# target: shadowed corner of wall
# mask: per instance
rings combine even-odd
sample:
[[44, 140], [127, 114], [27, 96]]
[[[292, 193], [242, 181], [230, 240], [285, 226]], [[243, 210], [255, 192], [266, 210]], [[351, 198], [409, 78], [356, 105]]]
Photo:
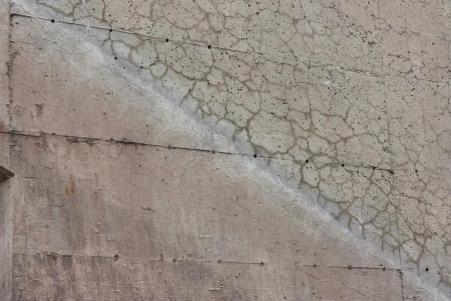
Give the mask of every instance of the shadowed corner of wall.
[[0, 183], [14, 176], [14, 173], [11, 171], [0, 165]]

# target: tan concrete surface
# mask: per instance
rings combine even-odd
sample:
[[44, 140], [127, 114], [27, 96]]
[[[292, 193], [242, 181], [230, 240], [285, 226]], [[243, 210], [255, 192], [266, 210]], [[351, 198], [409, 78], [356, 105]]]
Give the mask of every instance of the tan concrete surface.
[[58, 136], [34, 137], [15, 136], [12, 165], [21, 180], [10, 194], [14, 205], [14, 260], [18, 272], [14, 274], [15, 300], [31, 300], [35, 297], [56, 300], [103, 298], [111, 300], [161, 300], [165, 298], [205, 300], [223, 300], [248, 299], [256, 295], [258, 300], [299, 300], [318, 300], [341, 296], [345, 300], [400, 300], [402, 292], [400, 273], [393, 264], [370, 254], [368, 248], [357, 241], [335, 221], [321, 217], [321, 212], [304, 207], [302, 196], [291, 191], [281, 191], [275, 179], [261, 173], [257, 166], [240, 155], [217, 154], [101, 141], [82, 142]]
[[8, 301], [12, 300], [12, 295], [13, 291], [12, 284], [13, 282], [12, 277], [13, 267], [12, 258], [13, 254], [12, 243], [12, 233], [13, 221], [11, 217], [12, 215], [12, 205], [9, 196], [9, 185], [5, 181], [1, 180], [0, 187], [0, 255], [1, 253], [0, 262], [1, 269], [0, 274], [0, 289], [2, 300]]
[[9, 33], [9, 0], [1, 0], [0, 3], [0, 130], [7, 130], [9, 123], [8, 107], [10, 90], [9, 89], [9, 65], [8, 67], [9, 59], [9, 42], [10, 38]]
[[[97, 44], [108, 44], [108, 36], [119, 34], [104, 30], [90, 29], [64, 24], [19, 17], [15, 17], [13, 23], [13, 49], [18, 53], [14, 61], [12, 118], [15, 129], [29, 133], [43, 132], [85, 137], [122, 140], [186, 148], [212, 149], [216, 151], [237, 152], [266, 159], [266, 164], [291, 187], [300, 188], [310, 196], [310, 201], [319, 203], [359, 236], [378, 236], [382, 238], [380, 247], [393, 255], [398, 245], [395, 208], [388, 203], [388, 195], [391, 188], [392, 174], [389, 170], [377, 167], [362, 166], [356, 156], [349, 156], [350, 163], [343, 165], [341, 160], [352, 148], [366, 158], [373, 158], [373, 162], [389, 159], [379, 159], [374, 155], [378, 148], [345, 147], [340, 140], [337, 147], [330, 146], [324, 139], [306, 131], [306, 138], [299, 137], [298, 142], [307, 149], [295, 148], [290, 150], [300, 158], [296, 159], [286, 154], [270, 154], [262, 148], [236, 136], [237, 132], [230, 129], [231, 122], [224, 127], [224, 119], [218, 121], [206, 120], [214, 125], [217, 131], [234, 140], [235, 147], [199, 124], [188, 105], [182, 105], [188, 112], [178, 109], [179, 100], [173, 98], [171, 87], [183, 88], [183, 78], [172, 72], [172, 78], [153, 79], [134, 66], [117, 64], [107, 47], [107, 52]], [[283, 147], [276, 142], [288, 142], [286, 135], [279, 132], [280, 124], [265, 117], [254, 126], [258, 139], [275, 147]], [[74, 73], [75, 79], [67, 71], [67, 64], [72, 65], [79, 60], [90, 62], [82, 65], [85, 76], [81, 77]], [[81, 50], [70, 54], [66, 51], [75, 45], [84, 45], [89, 51]], [[378, 204], [370, 211], [364, 207], [368, 202], [371, 206], [375, 199]], [[33, 78], [24, 88], [21, 82], [22, 78]], [[56, 44], [50, 42], [57, 32], [61, 33]], [[265, 132], [268, 127], [278, 133], [273, 136]], [[133, 39], [137, 36], [122, 34], [122, 38]], [[168, 43], [155, 40], [154, 44], [164, 46]], [[210, 97], [215, 105], [217, 95], [212, 93]], [[355, 196], [363, 198], [355, 203]], [[263, 116], [273, 116], [263, 111]], [[363, 225], [374, 219], [373, 224]], [[151, 96], [144, 100], [141, 95]], [[28, 68], [31, 63], [37, 68]], [[132, 100], [129, 95], [137, 95]], [[223, 93], [228, 99], [230, 94]]]
[[[55, 0], [1, 0], [0, 5], [0, 166], [11, 168], [17, 175], [2, 187], [2, 206], [9, 208], [3, 221], [10, 220], [7, 241], [15, 240], [5, 264], [15, 272], [14, 300], [162, 299], [223, 300], [360, 300], [444, 300], [451, 295], [451, 243], [450, 24], [450, 2], [437, 0], [320, 1], [168, 0]], [[243, 282], [235, 277], [241, 271]]]
[[[399, 274], [395, 271], [370, 271], [365, 270], [351, 271], [344, 268], [333, 268], [284, 266], [277, 270], [256, 265], [251, 266], [183, 261], [175, 263], [157, 260], [131, 260], [127, 258], [116, 261], [112, 258], [63, 256], [41, 255], [28, 256], [24, 255], [14, 255], [14, 261], [18, 268], [18, 278], [20, 282], [16, 298], [23, 300], [35, 300], [36, 296], [43, 300], [161, 300], [315, 300], [401, 300], [400, 283]], [[29, 289], [36, 286], [29, 285], [37, 278], [41, 285], [35, 289]], [[25, 278], [30, 272], [33, 276]]]

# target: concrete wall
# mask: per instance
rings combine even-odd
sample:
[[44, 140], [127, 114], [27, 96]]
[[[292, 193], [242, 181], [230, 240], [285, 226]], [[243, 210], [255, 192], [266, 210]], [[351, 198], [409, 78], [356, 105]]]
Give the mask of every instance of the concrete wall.
[[296, 1], [292, 0], [266, 1], [213, 0], [209, 1], [70, 1], [0, 0], [0, 48], [0, 165], [11, 169], [16, 175], [2, 185], [2, 250], [5, 254], [2, 264], [2, 295], [13, 300], [447, 300], [451, 293], [451, 228], [450, 169], [449, 4], [438, 1]]
[[0, 265], [2, 268], [0, 274], [0, 288], [2, 300], [9, 301], [12, 297], [12, 273], [13, 269], [12, 264], [12, 231], [13, 221], [11, 218], [12, 214], [11, 210], [12, 208], [8, 193], [9, 189], [9, 185], [6, 183], [0, 183], [0, 255], [1, 253], [0, 261]]

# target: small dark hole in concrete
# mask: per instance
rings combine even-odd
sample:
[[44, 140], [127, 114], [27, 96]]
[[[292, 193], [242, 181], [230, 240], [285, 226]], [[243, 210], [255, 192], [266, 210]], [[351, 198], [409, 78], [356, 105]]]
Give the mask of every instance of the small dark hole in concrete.
[[213, 47], [210, 45], [207, 46], [209, 50], [210, 49]]
[[352, 266], [350, 265], [348, 265], [348, 269], [351, 270], [352, 270]]
[[173, 263], [176, 263], [177, 261], [176, 257], [175, 259], [174, 257], [172, 260]]
[[118, 261], [119, 257], [118, 253], [117, 255], [116, 253], [113, 257], [114, 261]]
[[346, 166], [342, 163], [341, 166], [342, 167]]
[[55, 20], [53, 19], [51, 19], [51, 23], [55, 23]]
[[219, 258], [219, 260], [217, 260], [217, 263], [220, 264], [222, 262]]
[[425, 268], [425, 271], [428, 272], [429, 270], [429, 268]]
[[169, 42], [169, 39], [167, 38], [164, 40], [167, 42]]
[[257, 154], [254, 154], [253, 157], [256, 158], [257, 158]]
[[263, 265], [265, 264], [265, 263], [263, 261], [258, 264]]

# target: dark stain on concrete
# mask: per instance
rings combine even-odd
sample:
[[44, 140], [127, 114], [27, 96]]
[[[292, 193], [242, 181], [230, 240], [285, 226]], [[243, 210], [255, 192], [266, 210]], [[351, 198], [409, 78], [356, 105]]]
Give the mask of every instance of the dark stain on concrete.
[[65, 188], [65, 192], [64, 190], [65, 195], [69, 197], [70, 196], [74, 195], [76, 190], [76, 185], [74, 177], [71, 175], [69, 179], [69, 181]]

